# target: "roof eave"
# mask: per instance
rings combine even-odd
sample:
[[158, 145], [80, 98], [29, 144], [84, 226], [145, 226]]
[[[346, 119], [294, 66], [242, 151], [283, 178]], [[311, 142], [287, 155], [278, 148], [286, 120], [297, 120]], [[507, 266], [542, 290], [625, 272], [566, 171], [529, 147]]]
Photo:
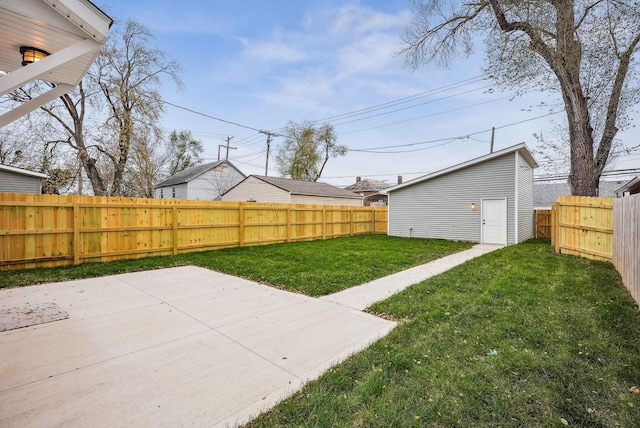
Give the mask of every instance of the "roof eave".
[[417, 184], [431, 179], [487, 161], [496, 158], [512, 153], [519, 152], [527, 161], [531, 168], [537, 168], [539, 164], [528, 149], [525, 143], [520, 143], [520, 144], [513, 146], [464, 162], [435, 172], [391, 187], [382, 191], [384, 194]]

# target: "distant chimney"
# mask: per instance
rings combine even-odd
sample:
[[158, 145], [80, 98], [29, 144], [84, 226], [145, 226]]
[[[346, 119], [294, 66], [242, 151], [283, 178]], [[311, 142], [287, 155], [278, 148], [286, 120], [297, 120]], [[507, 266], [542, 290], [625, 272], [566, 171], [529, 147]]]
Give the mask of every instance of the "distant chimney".
[[359, 176], [357, 176], [356, 179], [356, 183], [360, 182], [361, 181], [361, 177]]
[[402, 176], [399, 175], [397, 178], [397, 184], [402, 184], [403, 181]]

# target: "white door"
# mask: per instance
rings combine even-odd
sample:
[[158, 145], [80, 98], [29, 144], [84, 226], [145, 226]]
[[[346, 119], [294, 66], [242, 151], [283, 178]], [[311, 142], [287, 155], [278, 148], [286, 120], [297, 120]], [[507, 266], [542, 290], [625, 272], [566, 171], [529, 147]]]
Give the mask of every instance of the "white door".
[[481, 238], [481, 243], [494, 244], [498, 244], [507, 245], [507, 202], [505, 198], [499, 199], [482, 199], [481, 214], [482, 221]]

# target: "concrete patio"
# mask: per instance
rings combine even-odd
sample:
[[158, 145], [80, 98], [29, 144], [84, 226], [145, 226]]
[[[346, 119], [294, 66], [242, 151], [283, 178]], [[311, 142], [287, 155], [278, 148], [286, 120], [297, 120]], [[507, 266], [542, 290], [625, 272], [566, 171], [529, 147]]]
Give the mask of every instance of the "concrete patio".
[[197, 267], [174, 268], [6, 290], [0, 290], [0, 310], [53, 303], [69, 315], [68, 319], [0, 332], [0, 427], [112, 427], [116, 426], [141, 427], [201, 427], [233, 426], [270, 407], [328, 368], [388, 333], [396, 325], [391, 322], [329, 302], [276, 289]]

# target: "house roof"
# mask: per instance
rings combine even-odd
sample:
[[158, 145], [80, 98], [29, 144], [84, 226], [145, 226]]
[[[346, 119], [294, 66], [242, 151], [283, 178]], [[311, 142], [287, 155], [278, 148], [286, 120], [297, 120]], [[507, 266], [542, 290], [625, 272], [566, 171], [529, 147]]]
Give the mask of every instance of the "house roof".
[[[559, 197], [565, 195], [570, 195], [570, 190], [568, 185], [565, 181], [561, 183], [534, 183], [533, 193], [534, 201], [534, 205], [539, 206], [549, 206], [555, 204]], [[599, 186], [599, 197], [614, 197], [617, 188], [624, 182], [622, 181], [600, 181]]]
[[361, 196], [350, 191], [325, 183], [306, 181], [264, 176], [251, 175], [250, 177], [254, 177], [258, 179], [295, 195], [319, 196], [340, 198], [361, 199], [363, 198]]
[[[41, 79], [53, 84], [49, 91], [34, 99], [15, 108], [0, 116], [0, 127], [38, 108], [42, 105], [72, 90], [81, 80], [99, 53], [107, 39], [113, 20], [88, 0], [5, 0], [0, 3], [0, 70], [7, 73], [0, 80], [0, 95], [3, 95], [34, 80]], [[37, 48], [50, 54], [44, 58], [22, 67], [22, 58], [20, 50], [22, 46]]]
[[468, 161], [438, 171], [391, 187], [382, 191], [385, 193], [391, 192], [406, 187], [410, 186], [456, 171], [494, 159], [512, 153], [519, 152], [527, 161], [531, 168], [537, 168], [539, 165], [527, 147], [525, 143], [521, 143]]
[[47, 179], [48, 175], [32, 171], [14, 167], [9, 166], [0, 164], [0, 171], [5, 171], [32, 177], [43, 179]]
[[621, 194], [626, 192], [630, 192], [632, 194], [640, 193], [640, 179], [636, 176], [614, 191], [615, 196], [616, 195]]
[[365, 178], [360, 180], [344, 189], [355, 192], [360, 192], [377, 191], [385, 189], [391, 187], [391, 184], [382, 181], [370, 179]]
[[215, 162], [197, 165], [192, 167], [187, 168], [170, 177], [159, 183], [155, 186], [156, 188], [163, 187], [172, 186], [189, 182], [207, 172], [214, 169], [220, 165], [225, 164], [233, 168], [244, 177], [245, 175], [230, 162], [225, 160]]

